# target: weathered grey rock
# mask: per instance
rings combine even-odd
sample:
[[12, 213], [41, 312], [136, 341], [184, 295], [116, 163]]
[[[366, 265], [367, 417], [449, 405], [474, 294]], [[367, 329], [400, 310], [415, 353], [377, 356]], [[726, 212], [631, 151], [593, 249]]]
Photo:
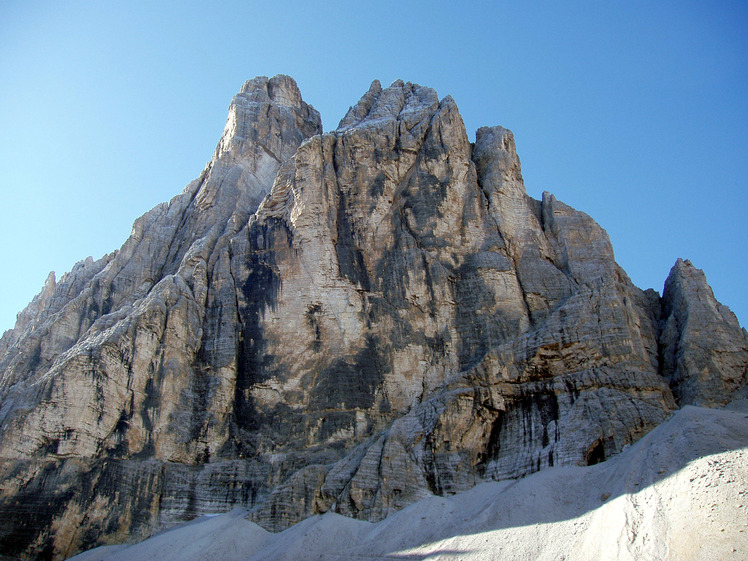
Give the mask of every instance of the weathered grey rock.
[[717, 302], [703, 272], [693, 266], [690, 261], [678, 259], [667, 278], [663, 295], [663, 329], [662, 338], [664, 374], [672, 386], [674, 395], [680, 405], [690, 404], [707, 406], [724, 405], [740, 390], [746, 386], [746, 376], [748, 372], [748, 334], [740, 326], [734, 314], [726, 307]]
[[[294, 255], [320, 250], [311, 240], [333, 238], [325, 253], [309, 258], [302, 274], [321, 268], [309, 286], [326, 285], [338, 273], [345, 295], [325, 301], [304, 297], [300, 287], [286, 304], [281, 293], [274, 311], [280, 321], [265, 322], [266, 331], [293, 321], [307, 309], [324, 310], [342, 301], [350, 304], [332, 315], [352, 319], [325, 326], [320, 344], [328, 358], [338, 340], [357, 340], [366, 362], [352, 365], [351, 374], [335, 374], [334, 384], [317, 377], [323, 395], [371, 396], [346, 408], [346, 402], [308, 400], [301, 423], [320, 416], [330, 423], [332, 408], [338, 431], [324, 433], [330, 443], [341, 437], [347, 443], [373, 433], [363, 427], [385, 428], [380, 421], [395, 421], [356, 452], [333, 465], [316, 501], [298, 501], [307, 495], [308, 477], [275, 490], [273, 498], [255, 512], [254, 519], [271, 528], [283, 527], [301, 502], [315, 506], [305, 514], [332, 509], [354, 516], [376, 520], [430, 492], [449, 493], [469, 488], [483, 477], [517, 477], [549, 465], [598, 461], [614, 453], [666, 418], [674, 404], [666, 383], [657, 373], [656, 319], [646, 298], [616, 266], [607, 234], [588, 217], [546, 195], [541, 203], [526, 196], [510, 131], [482, 128], [472, 152], [451, 98], [434, 107], [433, 97], [398, 82], [381, 93], [376, 82], [334, 133], [310, 140], [295, 156], [296, 169], [313, 169], [313, 179], [303, 176], [304, 195], [279, 208], [296, 209], [315, 196], [313, 216], [287, 214], [287, 229], [303, 240]], [[414, 145], [411, 126], [404, 140], [396, 140], [402, 121], [394, 119], [394, 108], [408, 108], [409, 122], [428, 123]], [[302, 362], [310, 354], [303, 349], [275, 372], [291, 373], [300, 367], [302, 377], [316, 366]], [[352, 377], [370, 385], [362, 395], [339, 387]], [[283, 287], [295, 275], [293, 267], [278, 267]], [[283, 193], [301, 193], [290, 172]], [[318, 216], [335, 216], [337, 233], [324, 221], [306, 222]], [[337, 189], [347, 206], [329, 209]], [[413, 146], [413, 153], [392, 149], [399, 144]], [[368, 382], [377, 372], [385, 372], [381, 379]], [[420, 114], [412, 99], [422, 99]], [[348, 146], [360, 147], [354, 159]], [[284, 358], [295, 344], [289, 340]]]
[[[667, 418], [676, 405], [663, 369], [662, 340], [682, 340], [682, 324], [661, 326], [660, 296], [637, 289], [616, 264], [607, 234], [588, 216], [545, 194], [540, 202], [526, 195], [512, 133], [500, 127], [479, 129], [475, 146], [470, 144], [455, 102], [431, 89], [398, 80], [385, 90], [377, 81], [331, 133], [322, 134], [319, 117], [288, 76], [249, 80], [232, 102], [224, 134], [207, 169], [177, 197], [139, 218], [122, 249], [96, 262], [85, 261], [55, 284], [52, 277], [0, 344], [0, 553], [59, 559], [83, 548], [135, 538], [197, 515], [244, 506], [267, 529], [280, 529], [315, 513], [331, 510], [374, 521], [426, 495], [460, 492], [487, 478], [518, 477], [551, 465], [587, 464], [605, 460]], [[669, 317], [686, 306], [666, 292], [664, 311]], [[713, 403], [735, 390], [714, 388]]]
[[[208, 499], [196, 502], [174, 485], [172, 498], [162, 495], [157, 477], [136, 481], [131, 491], [108, 484], [92, 485], [90, 494], [59, 496], [58, 487], [78, 488], [82, 481], [110, 481], [112, 466], [131, 459], [161, 463], [152, 469], [171, 474], [173, 465], [203, 465], [226, 441], [233, 411], [236, 364], [236, 289], [229, 265], [229, 239], [243, 228], [271, 185], [282, 159], [289, 159], [304, 138], [322, 132], [318, 113], [302, 101], [294, 80], [284, 76], [249, 80], [232, 102], [224, 134], [214, 156], [200, 177], [169, 203], [160, 205], [136, 221], [131, 236], [119, 251], [100, 260], [82, 262], [55, 285], [50, 280], [14, 330], [4, 335], [0, 360], [0, 455], [7, 470], [15, 470], [16, 462], [34, 461], [40, 466], [26, 487], [55, 505], [46, 518], [26, 509], [9, 486], [2, 492], [4, 550], [58, 558], [92, 543], [135, 535], [183, 518], [188, 511], [219, 508]], [[241, 469], [254, 476], [248, 488], [238, 479], [228, 485], [253, 490], [229, 493], [214, 486], [218, 481], [194, 475], [199, 497], [204, 486], [224, 505], [251, 503], [261, 491], [258, 480], [273, 486], [280, 481], [268, 466], [249, 462]], [[172, 505], [151, 513], [141, 494]]]

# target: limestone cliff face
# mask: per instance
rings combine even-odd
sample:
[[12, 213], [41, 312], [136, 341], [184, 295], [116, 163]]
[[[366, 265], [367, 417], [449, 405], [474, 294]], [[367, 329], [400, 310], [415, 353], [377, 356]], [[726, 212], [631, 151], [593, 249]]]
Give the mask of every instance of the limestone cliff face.
[[596, 463], [616, 453], [668, 417], [679, 403], [724, 403], [745, 384], [748, 344], [734, 317], [714, 300], [704, 279], [679, 261], [663, 295], [637, 289], [616, 264], [608, 236], [591, 218], [545, 194], [540, 202], [526, 195], [512, 133], [500, 127], [482, 128], [471, 145], [454, 101], [422, 86], [397, 81], [384, 90], [377, 81], [331, 133], [322, 134], [318, 113], [303, 101], [294, 80], [281, 76], [249, 80], [232, 102], [224, 134], [206, 170], [178, 196], [139, 218], [122, 249], [95, 262], [89, 258], [57, 281], [53, 276], [0, 342], [0, 553], [58, 559], [93, 545], [133, 539], [198, 514], [251, 506], [253, 519], [276, 530], [316, 513], [331, 510], [374, 521], [428, 494], [459, 492], [486, 478], [515, 478], [552, 465]]

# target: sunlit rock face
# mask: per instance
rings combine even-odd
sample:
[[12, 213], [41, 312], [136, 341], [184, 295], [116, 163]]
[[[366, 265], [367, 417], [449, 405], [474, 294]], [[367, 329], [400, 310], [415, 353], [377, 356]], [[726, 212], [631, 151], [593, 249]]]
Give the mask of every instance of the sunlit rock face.
[[[526, 195], [512, 133], [500, 127], [481, 128], [471, 145], [455, 102], [429, 88], [399, 81], [384, 90], [377, 80], [332, 132], [323, 134], [318, 113], [304, 102], [291, 77], [249, 80], [231, 104], [224, 133], [206, 170], [179, 195], [139, 218], [123, 248], [99, 260], [83, 261], [58, 281], [53, 276], [0, 342], [0, 554], [59, 559], [94, 545], [135, 539], [200, 514], [250, 506], [253, 519], [273, 531], [327, 510], [375, 521], [430, 493], [447, 494], [470, 488], [481, 480], [519, 477], [551, 465], [597, 464], [668, 418], [679, 402], [721, 404], [744, 386], [748, 351], [745, 333], [731, 314], [714, 300], [704, 278], [679, 262], [669, 278], [664, 297], [637, 289], [615, 262], [608, 236], [590, 217], [545, 194], [539, 202]], [[703, 334], [720, 332], [717, 342]]]

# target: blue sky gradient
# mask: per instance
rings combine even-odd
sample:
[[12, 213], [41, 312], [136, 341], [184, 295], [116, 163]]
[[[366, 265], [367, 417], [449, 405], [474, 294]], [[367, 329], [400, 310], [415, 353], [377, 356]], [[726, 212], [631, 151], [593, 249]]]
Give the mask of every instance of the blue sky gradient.
[[746, 2], [412, 2], [140, 2], [70, 2], [5, 0], [0, 3], [0, 243], [4, 266], [0, 281], [0, 332], [13, 326], [16, 315], [40, 289], [50, 269], [61, 275], [86, 256], [97, 258], [122, 246], [136, 217], [177, 194], [204, 168], [220, 136], [231, 98], [250, 77], [283, 73], [295, 77], [305, 99], [321, 112], [325, 130], [331, 130], [376, 78], [386, 85], [399, 78], [429, 86], [456, 99], [471, 139], [479, 126], [500, 124], [514, 131], [528, 194], [538, 199], [544, 190], [596, 219], [609, 232], [618, 261], [638, 286], [659, 290], [677, 257], [688, 258], [706, 273], [718, 299], [736, 313], [743, 326], [748, 319], [745, 215], [748, 189], [748, 10]]

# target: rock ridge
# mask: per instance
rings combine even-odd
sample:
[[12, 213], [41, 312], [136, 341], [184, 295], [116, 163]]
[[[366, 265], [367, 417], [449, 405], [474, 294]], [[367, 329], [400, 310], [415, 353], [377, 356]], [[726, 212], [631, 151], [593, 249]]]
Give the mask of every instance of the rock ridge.
[[97, 261], [87, 259], [57, 281], [53, 275], [0, 341], [0, 554], [56, 560], [97, 545], [134, 540], [198, 515], [244, 507], [265, 529], [280, 530], [309, 516], [329, 511], [376, 521], [428, 495], [462, 492], [485, 480], [521, 477], [549, 466], [597, 463], [623, 450], [686, 404], [720, 406], [746, 390], [748, 338], [730, 311], [715, 300], [703, 274], [686, 261], [677, 261], [662, 295], [636, 288], [615, 261], [608, 234], [590, 217], [545, 193], [539, 201], [527, 196], [512, 132], [501, 127], [482, 127], [471, 145], [454, 99], [400, 79], [386, 89], [376, 80], [334, 131], [323, 133], [318, 112], [304, 101], [292, 77], [249, 79], [232, 101], [222, 137], [204, 172], [179, 195], [138, 218], [123, 248]]

